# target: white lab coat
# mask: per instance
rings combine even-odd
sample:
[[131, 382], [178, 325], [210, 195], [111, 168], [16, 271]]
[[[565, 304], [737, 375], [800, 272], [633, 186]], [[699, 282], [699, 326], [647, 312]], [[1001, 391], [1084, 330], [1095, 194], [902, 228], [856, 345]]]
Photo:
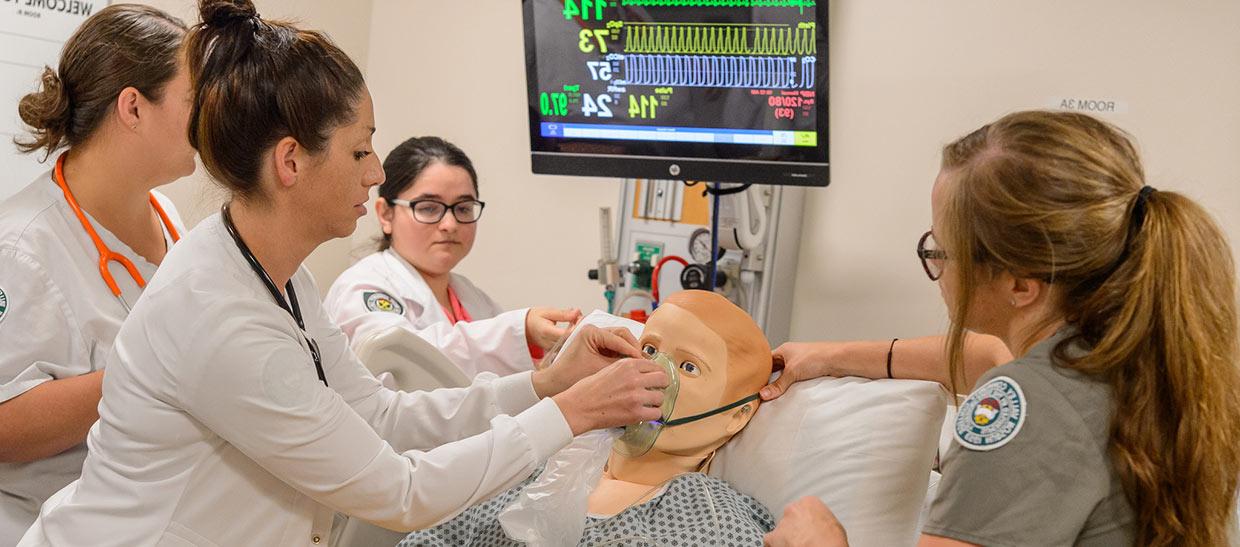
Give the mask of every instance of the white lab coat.
[[173, 249], [119, 333], [104, 382], [100, 418], [88, 435], [89, 452], [81, 477], [45, 503], [38, 519], [20, 545], [164, 546], [209, 545], [313, 546], [327, 544], [334, 512], [340, 511], [395, 530], [430, 526], [517, 483], [571, 440], [570, 428], [553, 400], [537, 401], [529, 373], [508, 376], [480, 375], [469, 388], [410, 393], [387, 390], [357, 361], [344, 336], [322, 310], [311, 275], [302, 267], [292, 279], [309, 334], [319, 343], [329, 388], [319, 381], [304, 338], [290, 314], [279, 308], [230, 239], [218, 214], [203, 221]]
[[[526, 308], [505, 312], [495, 302], [463, 276], [451, 273], [450, 285], [473, 321], [453, 324], [418, 271], [394, 251], [389, 249], [365, 257], [341, 274], [333, 284], [324, 299], [324, 307], [349, 338], [354, 349], [371, 334], [396, 326], [410, 330], [439, 349], [470, 378], [481, 372], [493, 372], [501, 376], [531, 370], [533, 366], [525, 331]], [[399, 301], [401, 310], [377, 311], [367, 305], [368, 296], [377, 291]]]
[[[101, 369], [127, 312], [107, 287], [99, 271], [99, 253], [48, 171], [0, 205], [0, 291], [5, 295], [0, 314], [0, 403], [6, 402], [47, 381], [77, 376]], [[14, 545], [36, 517], [40, 505], [52, 494], [78, 477], [87, 450], [84, 443], [59, 454], [29, 463], [0, 463], [0, 545]], [[87, 214], [98, 235], [110, 249], [129, 258], [148, 282], [157, 267], [145, 260]], [[128, 305], [133, 306], [142, 290], [118, 262], [110, 262], [110, 269]], [[181, 220], [171, 202], [156, 192], [156, 197], [180, 233]], [[164, 233], [170, 245], [172, 236]]]

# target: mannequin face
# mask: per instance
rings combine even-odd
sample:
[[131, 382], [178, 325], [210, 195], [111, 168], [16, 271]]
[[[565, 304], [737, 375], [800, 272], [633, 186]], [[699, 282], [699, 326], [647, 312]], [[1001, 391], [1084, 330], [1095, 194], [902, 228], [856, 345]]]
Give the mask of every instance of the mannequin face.
[[[673, 303], [665, 303], [659, 307], [647, 322], [639, 344], [645, 354], [664, 353], [670, 356], [680, 375], [680, 388], [673, 413], [668, 419], [676, 419], [700, 414], [731, 403], [737, 387], [733, 384], [746, 379], [729, 376], [753, 376], [730, 374], [738, 363], [729, 363], [729, 354], [726, 342], [717, 332], [720, 322], [753, 322], [750, 318], [742, 313], [710, 315], [708, 320], [717, 323], [710, 326], [697, 314]], [[679, 426], [663, 428], [651, 452], [681, 456], [707, 456], [745, 426], [756, 408], [756, 403], [751, 403], [721, 414]]]

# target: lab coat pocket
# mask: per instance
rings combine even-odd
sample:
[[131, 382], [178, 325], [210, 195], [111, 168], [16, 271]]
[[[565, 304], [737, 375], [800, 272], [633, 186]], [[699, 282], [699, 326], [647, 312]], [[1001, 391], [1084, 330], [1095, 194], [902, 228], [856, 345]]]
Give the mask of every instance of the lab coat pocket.
[[218, 544], [203, 537], [187, 527], [177, 522], [170, 522], [157, 544], [158, 547], [218, 547]]

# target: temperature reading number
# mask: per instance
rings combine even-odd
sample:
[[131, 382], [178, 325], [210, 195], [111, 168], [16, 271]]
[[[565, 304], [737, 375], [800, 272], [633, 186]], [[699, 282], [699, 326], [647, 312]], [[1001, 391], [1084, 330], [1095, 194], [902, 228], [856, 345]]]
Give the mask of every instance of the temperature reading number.
[[571, 20], [574, 16], [579, 16], [584, 20], [590, 20], [592, 15], [595, 20], [602, 20], [603, 16], [603, 11], [607, 4], [606, 0], [580, 0], [580, 8], [578, 0], [566, 0], [563, 14], [566, 20]]
[[606, 61], [592, 61], [586, 63], [591, 75], [594, 80], [610, 80], [612, 74], [611, 63]]
[[601, 53], [608, 53], [605, 39], [610, 32], [606, 29], [584, 29], [579, 32], [579, 48], [581, 52], [586, 53], [594, 51], [594, 45], [591, 41], [592, 37], [598, 44], [598, 48]]
[[629, 118], [654, 119], [656, 116], [656, 110], [658, 105], [658, 101], [657, 97], [643, 95], [641, 96], [630, 95], [629, 108]]
[[567, 97], [566, 93], [550, 93], [544, 92], [540, 94], [540, 109], [543, 116], [565, 116], [568, 114]]
[[589, 117], [596, 114], [600, 118], [607, 118], [614, 117], [609, 105], [612, 101], [612, 97], [608, 95], [603, 94], [593, 97], [588, 93], [582, 95], [583, 102], [582, 109], [583, 116]]

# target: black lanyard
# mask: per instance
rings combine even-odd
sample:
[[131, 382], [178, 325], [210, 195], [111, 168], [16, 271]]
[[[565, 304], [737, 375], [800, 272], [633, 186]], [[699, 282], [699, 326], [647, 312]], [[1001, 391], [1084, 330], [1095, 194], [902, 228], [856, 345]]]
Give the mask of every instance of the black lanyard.
[[294, 318], [303, 335], [310, 349], [318, 377], [326, 386], [328, 385], [322, 365], [320, 352], [317, 343], [307, 335], [294, 288], [291, 279], [286, 283], [285, 288], [290, 301], [286, 301], [268, 274], [239, 235], [232, 220], [228, 204], [224, 204], [221, 213], [224, 225], [238, 248], [249, 264], [252, 269], [268, 289], [276, 303]]

